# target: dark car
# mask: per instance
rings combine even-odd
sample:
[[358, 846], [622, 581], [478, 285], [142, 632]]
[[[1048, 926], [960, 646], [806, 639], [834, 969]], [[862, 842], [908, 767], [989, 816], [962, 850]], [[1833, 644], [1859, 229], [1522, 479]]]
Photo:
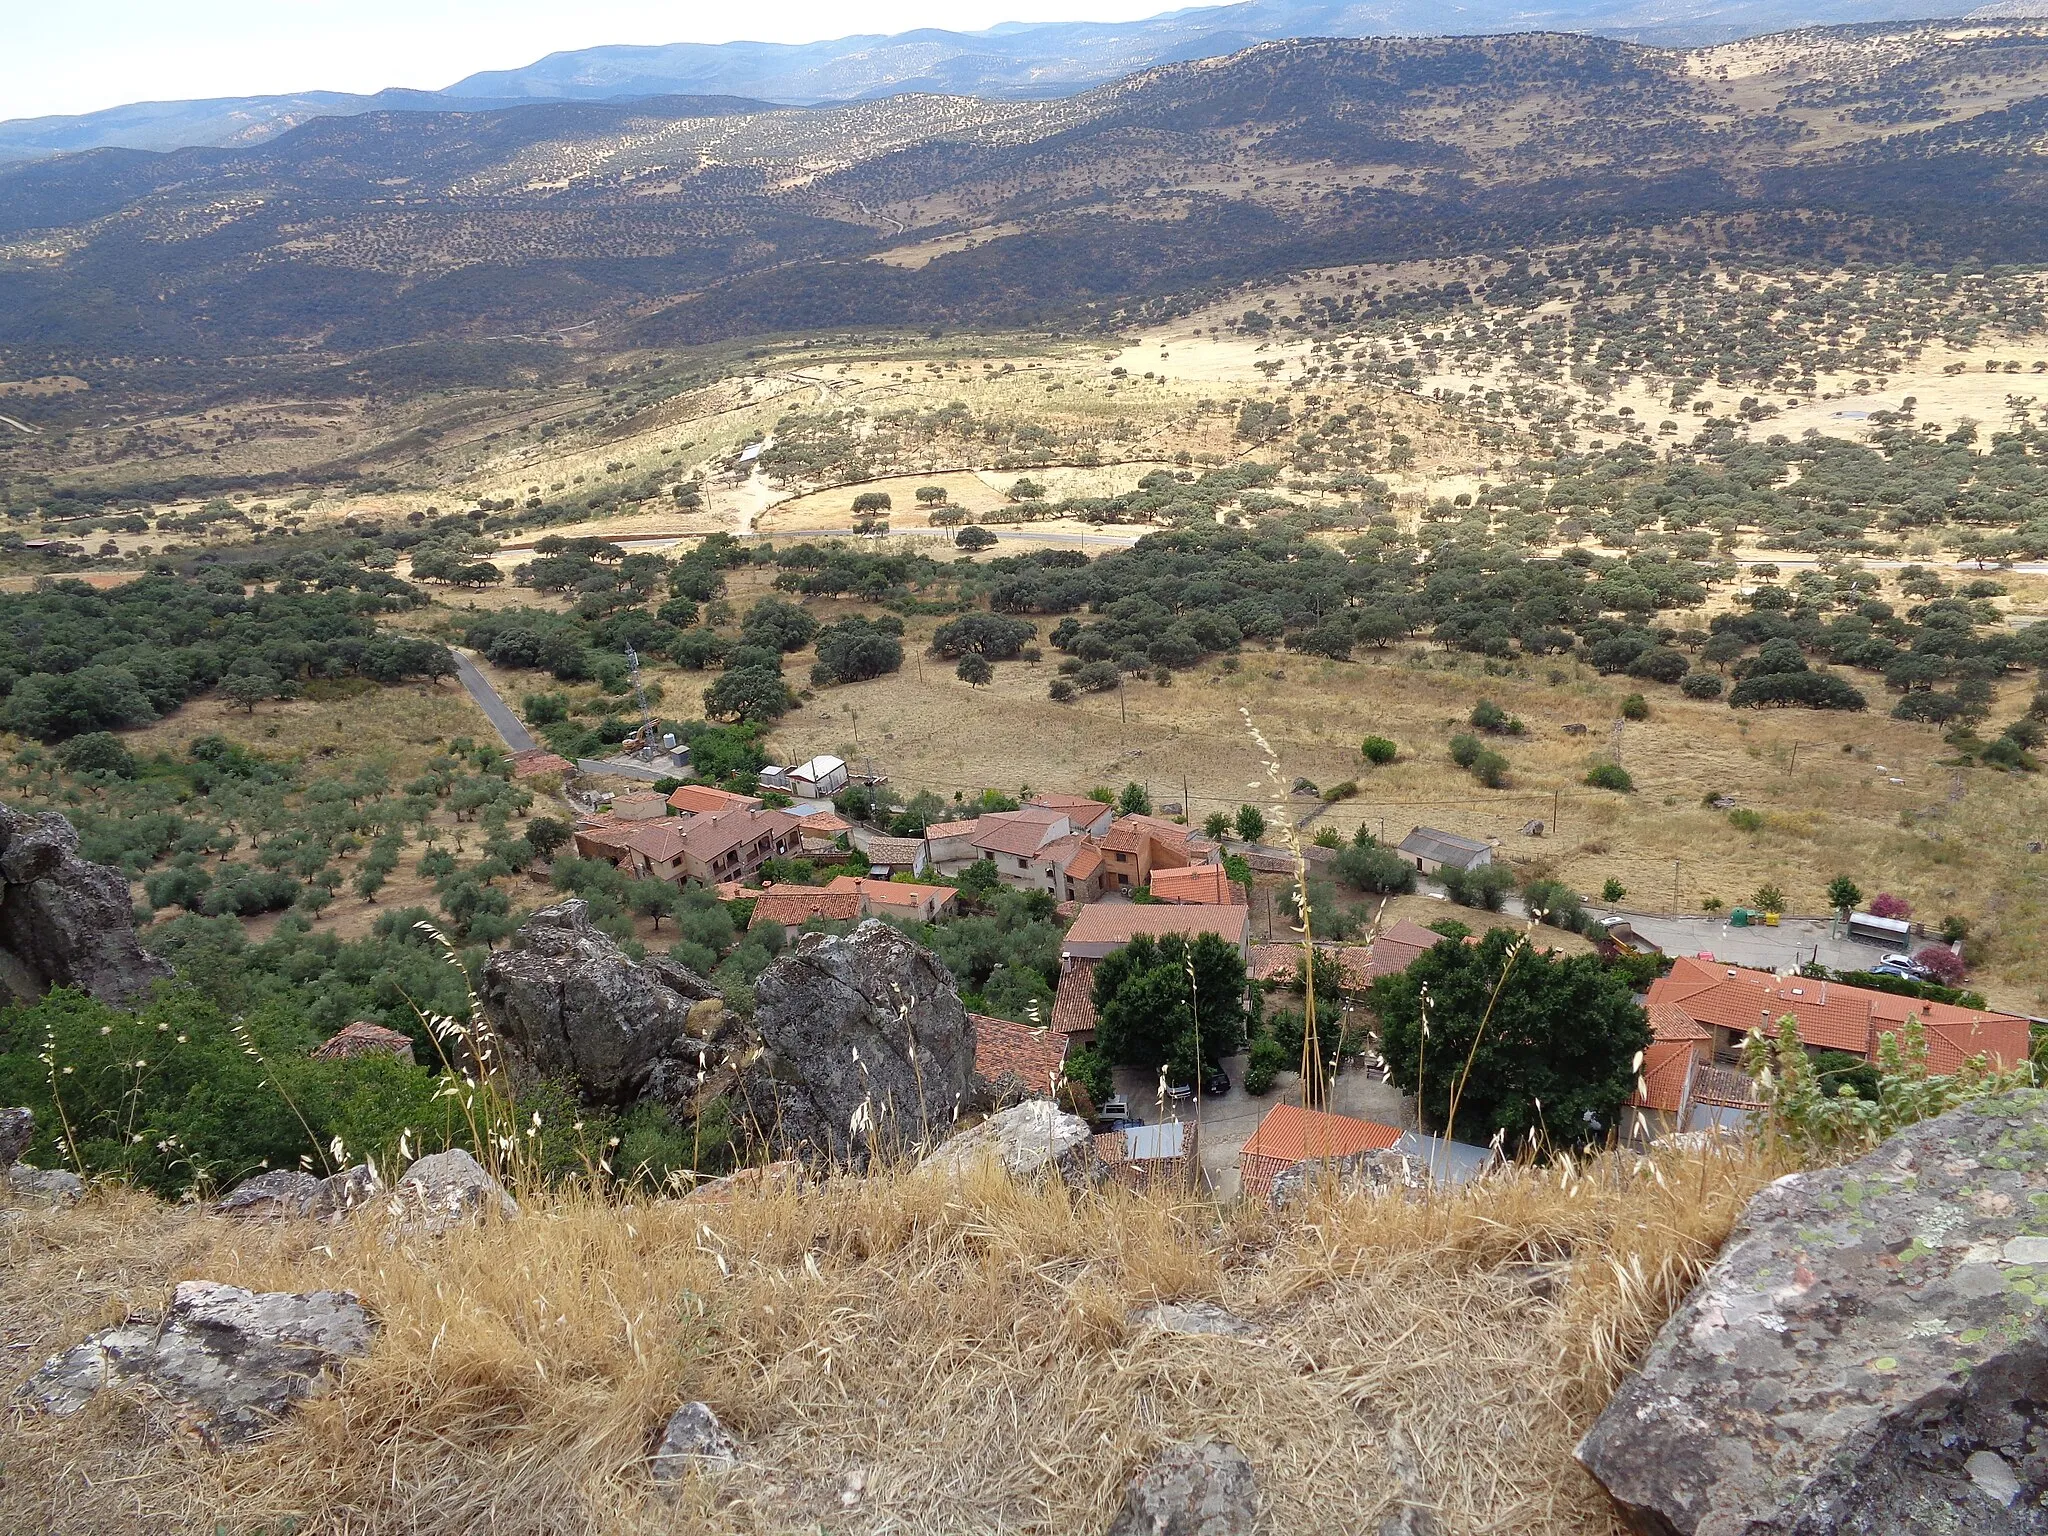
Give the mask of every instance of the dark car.
[[1203, 1083], [1203, 1094], [1208, 1097], [1222, 1097], [1227, 1095], [1231, 1088], [1231, 1080], [1222, 1068], [1218, 1067], [1211, 1070], [1205, 1077]]

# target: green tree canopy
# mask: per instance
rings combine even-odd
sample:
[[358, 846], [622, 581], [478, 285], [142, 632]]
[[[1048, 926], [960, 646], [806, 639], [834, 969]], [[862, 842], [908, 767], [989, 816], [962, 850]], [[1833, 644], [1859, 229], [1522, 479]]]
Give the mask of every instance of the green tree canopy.
[[1175, 935], [1160, 941], [1144, 934], [1097, 964], [1094, 979], [1098, 1047], [1113, 1063], [1155, 1070], [1179, 1058], [1191, 1061], [1198, 1026], [1202, 1061], [1212, 1065], [1243, 1047], [1245, 1035], [1245, 966], [1239, 950], [1213, 934], [1201, 934], [1191, 942]]
[[[1514, 1148], [1531, 1133], [1555, 1146], [1574, 1146], [1604, 1139], [1617, 1129], [1636, 1078], [1636, 1057], [1652, 1039], [1644, 1010], [1634, 1002], [1628, 984], [1590, 956], [1554, 958], [1528, 947], [1512, 932], [1495, 928], [1478, 944], [1443, 943], [1419, 956], [1404, 972], [1377, 979], [1369, 995], [1381, 1028], [1381, 1050], [1396, 1085], [1419, 1100], [1438, 1126], [1447, 1124], [1453, 1091], [1460, 1097], [1454, 1131], [1463, 1142], [1483, 1143], [1498, 1133]], [[1428, 996], [1426, 1039], [1423, 1032], [1425, 988]]]

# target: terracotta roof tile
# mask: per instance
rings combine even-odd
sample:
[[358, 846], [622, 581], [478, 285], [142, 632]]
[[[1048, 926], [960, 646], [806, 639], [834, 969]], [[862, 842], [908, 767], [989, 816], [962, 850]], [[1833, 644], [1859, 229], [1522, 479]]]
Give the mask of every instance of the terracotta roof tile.
[[1234, 944], [1242, 943], [1250, 929], [1247, 908], [1199, 905], [1177, 906], [1159, 904], [1093, 903], [1081, 909], [1067, 935], [1068, 944], [1124, 944], [1141, 934], [1191, 937], [1211, 932]]
[[699, 815], [740, 808], [758, 809], [764, 804], [758, 797], [742, 795], [706, 785], [684, 784], [671, 792], [667, 798], [668, 805], [683, 813]]
[[757, 896], [749, 927], [772, 923], [788, 926], [797, 926], [814, 918], [838, 921], [849, 921], [861, 916], [861, 900], [858, 893], [816, 889], [797, 889], [779, 888]]
[[866, 854], [870, 864], [909, 865], [914, 863], [924, 848], [924, 840], [916, 838], [876, 837], [870, 841]]
[[1055, 1081], [1063, 1067], [1069, 1043], [1068, 1036], [1050, 1027], [1037, 1027], [978, 1014], [968, 1014], [976, 1030], [975, 1072], [986, 1082], [994, 1083], [1007, 1076], [1016, 1078], [1033, 1097], [1051, 1097]]
[[1675, 1115], [1681, 1106], [1687, 1079], [1694, 1062], [1696, 1047], [1694, 1041], [1682, 1039], [1657, 1039], [1647, 1048], [1641, 1073], [1643, 1088], [1630, 1099], [1633, 1104]]
[[1241, 1182], [1248, 1192], [1262, 1194], [1271, 1188], [1273, 1176], [1284, 1168], [1308, 1160], [1348, 1156], [1360, 1152], [1387, 1150], [1395, 1145], [1402, 1133], [1395, 1127], [1283, 1103], [1273, 1106], [1240, 1151]]
[[1092, 997], [1093, 977], [1096, 962], [1091, 959], [1074, 959], [1062, 971], [1055, 995], [1052, 1022], [1053, 1029], [1064, 1035], [1091, 1034], [1096, 1026], [1096, 1015]]
[[1242, 903], [1242, 890], [1232, 882], [1221, 864], [1208, 864], [1173, 868], [1154, 868], [1149, 882], [1152, 893], [1159, 901], [1189, 904], [1235, 905]]

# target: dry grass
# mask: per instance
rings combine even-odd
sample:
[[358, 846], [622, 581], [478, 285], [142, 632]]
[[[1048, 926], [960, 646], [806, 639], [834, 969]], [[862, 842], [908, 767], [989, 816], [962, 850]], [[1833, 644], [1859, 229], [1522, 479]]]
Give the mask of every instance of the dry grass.
[[[704, 1203], [612, 1205], [540, 1196], [517, 1224], [438, 1240], [390, 1239], [378, 1226], [245, 1228], [115, 1191], [74, 1212], [10, 1211], [0, 1228], [0, 1318], [13, 1375], [129, 1309], [155, 1310], [178, 1278], [204, 1277], [265, 1288], [350, 1287], [383, 1318], [382, 1341], [337, 1394], [307, 1407], [269, 1442], [223, 1460], [160, 1432], [147, 1405], [98, 1405], [70, 1423], [20, 1419], [0, 1431], [0, 1528], [57, 1532], [457, 1532], [1091, 1532], [1103, 1528], [1129, 1472], [1162, 1444], [1202, 1433], [1228, 1436], [1255, 1462], [1273, 1531], [1369, 1531], [1399, 1495], [1389, 1437], [1412, 1441], [1426, 1499], [1450, 1532], [1612, 1532], [1603, 1498], [1570, 1460], [1571, 1445], [1770, 1171], [1751, 1153], [1734, 1149], [1517, 1173], [1437, 1203], [1325, 1195], [1290, 1217], [1123, 1193], [1077, 1198], [981, 1175], [960, 1186], [892, 1175]], [[649, 1491], [644, 1457], [667, 1414], [686, 1397], [705, 1397], [746, 1439], [746, 1467], [664, 1498]], [[1258, 1340], [1177, 1337], [1133, 1327], [1129, 1310], [1154, 1298], [1220, 1299], [1261, 1325]], [[1547, 1301], [1511, 1266], [1556, 1258], [1570, 1265], [1557, 1299]]]

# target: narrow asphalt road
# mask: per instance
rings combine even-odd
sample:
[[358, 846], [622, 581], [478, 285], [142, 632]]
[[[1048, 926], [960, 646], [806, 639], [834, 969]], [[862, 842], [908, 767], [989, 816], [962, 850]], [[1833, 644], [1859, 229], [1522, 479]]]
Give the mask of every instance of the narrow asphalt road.
[[460, 679], [465, 689], [487, 716], [507, 747], [514, 752], [532, 750], [536, 744], [531, 734], [468, 656], [451, 648]]

